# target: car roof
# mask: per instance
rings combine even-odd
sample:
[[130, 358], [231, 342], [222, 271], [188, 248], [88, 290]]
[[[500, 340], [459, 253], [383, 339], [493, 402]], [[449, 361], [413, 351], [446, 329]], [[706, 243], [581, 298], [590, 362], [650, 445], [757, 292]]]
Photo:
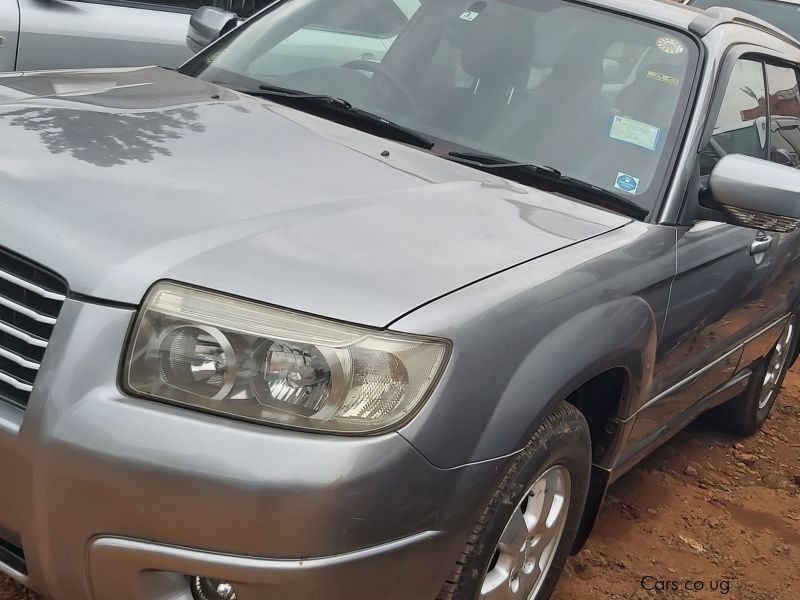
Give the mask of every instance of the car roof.
[[587, 0], [586, 4], [635, 15], [647, 19], [660, 22], [678, 28], [688, 30], [691, 24], [699, 15], [703, 14], [703, 10], [671, 0]]
[[[773, 25], [748, 13], [727, 7], [710, 7], [705, 10], [671, 0], [585, 0], [587, 4], [618, 11], [660, 22], [666, 25], [686, 30], [703, 37], [716, 27], [725, 24], [734, 24], [746, 26], [772, 35], [796, 47], [800, 47], [800, 43], [787, 33]], [[800, 0], [788, 0], [793, 4], [800, 4]]]

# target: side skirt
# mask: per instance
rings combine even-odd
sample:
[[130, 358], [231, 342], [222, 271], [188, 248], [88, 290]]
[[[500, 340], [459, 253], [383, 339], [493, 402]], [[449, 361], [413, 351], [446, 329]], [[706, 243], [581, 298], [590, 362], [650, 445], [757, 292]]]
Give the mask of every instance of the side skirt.
[[589, 537], [597, 519], [609, 486], [627, 472], [658, 447], [665, 443], [692, 421], [705, 412], [733, 398], [746, 388], [751, 372], [747, 370], [738, 375], [724, 386], [697, 403], [682, 415], [678, 423], [672, 423], [659, 430], [652, 436], [637, 447], [631, 449], [622, 456], [614, 470], [592, 465], [590, 485], [583, 517], [571, 552], [572, 556], [577, 554], [585, 544]]

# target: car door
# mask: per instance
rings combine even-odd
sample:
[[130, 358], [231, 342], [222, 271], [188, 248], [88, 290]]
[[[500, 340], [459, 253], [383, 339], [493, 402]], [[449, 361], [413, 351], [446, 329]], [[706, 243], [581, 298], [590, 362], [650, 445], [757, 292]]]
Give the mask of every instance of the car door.
[[6, 0], [0, 3], [0, 72], [15, 71], [17, 43], [19, 24], [19, 12], [16, 0]]
[[[797, 234], [775, 234], [719, 222], [701, 221], [690, 227], [677, 228], [677, 273], [672, 287], [667, 317], [657, 351], [657, 365], [651, 400], [638, 415], [630, 441], [634, 445], [659, 436], [667, 429], [680, 427], [688, 408], [729, 381], [745, 363], [743, 347], [747, 339], [788, 312], [785, 300], [791, 277], [797, 277], [796, 268], [790, 269], [787, 257], [797, 245]], [[721, 82], [724, 95], [717, 113], [708, 116], [715, 124], [711, 142], [698, 156], [701, 180], [706, 181], [715, 163], [727, 153], [744, 154], [766, 160], [769, 156], [767, 99], [764, 64], [760, 58], [748, 57], [737, 61], [726, 81]], [[774, 342], [779, 332], [762, 332], [761, 342]]]
[[[757, 276], [754, 293], [755, 302], [747, 311], [750, 322], [749, 338], [739, 368], [745, 367], [770, 351], [780, 333], [782, 326], [781, 318], [789, 314], [793, 296], [792, 292], [800, 283], [800, 232], [784, 233], [763, 233], [759, 236], [772, 245], [756, 268]], [[800, 144], [800, 79], [797, 65], [776, 62], [768, 58], [765, 67], [768, 95], [767, 103], [769, 126], [768, 144], [769, 150], [768, 159], [789, 168], [798, 168], [798, 148]]]
[[191, 56], [185, 41], [190, 13], [198, 6], [212, 3], [198, 0], [20, 0], [20, 37], [17, 64], [17, 70], [157, 65], [174, 68]]

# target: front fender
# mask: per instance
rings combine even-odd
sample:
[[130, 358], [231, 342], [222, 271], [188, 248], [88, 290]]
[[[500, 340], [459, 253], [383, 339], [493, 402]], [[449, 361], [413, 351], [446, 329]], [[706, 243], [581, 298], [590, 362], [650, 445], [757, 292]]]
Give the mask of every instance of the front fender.
[[518, 413], [521, 420], [532, 414], [538, 415], [522, 435], [521, 448], [559, 401], [565, 400], [582, 385], [603, 372], [620, 367], [627, 373], [628, 389], [619, 406], [618, 417], [627, 418], [643, 400], [650, 395], [659, 329], [655, 316], [649, 305], [641, 297], [628, 297], [591, 308], [565, 321], [536, 343], [517, 369], [498, 403], [497, 413]]
[[522, 449], [538, 426], [556, 404], [597, 375], [614, 368], [624, 369], [629, 382], [617, 416], [627, 417], [650, 395], [657, 343], [667, 307], [670, 284], [675, 273], [674, 231], [637, 224], [500, 274], [436, 302], [392, 325], [393, 329], [448, 337], [454, 342], [450, 363], [439, 385], [421, 412], [399, 432], [437, 467], [448, 468], [512, 454]]

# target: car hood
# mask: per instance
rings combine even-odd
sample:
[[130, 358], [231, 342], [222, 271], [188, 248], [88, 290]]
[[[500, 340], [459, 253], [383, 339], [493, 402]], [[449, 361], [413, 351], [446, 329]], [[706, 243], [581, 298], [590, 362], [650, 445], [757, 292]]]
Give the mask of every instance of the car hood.
[[62, 274], [75, 294], [137, 305], [155, 280], [170, 279], [344, 320], [382, 327], [413, 308], [501, 270], [624, 225], [630, 219], [462, 166], [410, 147], [172, 72], [152, 68], [18, 74], [0, 76], [0, 244]]

